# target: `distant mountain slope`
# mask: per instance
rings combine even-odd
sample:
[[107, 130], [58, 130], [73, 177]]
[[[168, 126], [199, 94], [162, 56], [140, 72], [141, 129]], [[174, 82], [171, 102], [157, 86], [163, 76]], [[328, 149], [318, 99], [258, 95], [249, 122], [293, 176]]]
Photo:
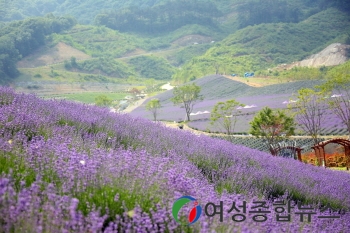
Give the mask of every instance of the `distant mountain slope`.
[[[215, 73], [225, 74], [264, 71], [279, 64], [290, 63], [304, 59], [310, 55], [319, 52], [331, 43], [344, 43], [350, 41], [349, 12], [349, 5], [347, 1], [335, 0], [331, 2], [323, 0], [308, 1], [298, 0], [224, 0], [220, 1], [208, 0], [181, 1], [173, 0], [145, 0], [102, 1], [82, 0], [78, 1], [68, 0], [34, 0], [30, 1], [16, 0], [0, 2], [0, 21], [6, 21], [6, 25], [12, 25], [8, 21], [49, 13], [45, 18], [56, 18], [52, 15], [71, 15], [77, 18], [80, 23], [93, 23], [98, 25], [78, 25], [71, 30], [60, 33], [55, 29], [54, 34], [48, 33], [41, 45], [55, 46], [58, 42], [62, 42], [94, 58], [81, 66], [79, 70], [85, 73], [95, 73], [120, 77], [133, 76], [139, 72], [144, 77], [152, 77], [157, 79], [174, 74], [174, 80], [181, 83]], [[5, 65], [0, 69], [6, 76], [15, 77], [19, 72], [7, 72], [4, 68], [9, 67], [16, 71], [12, 65], [20, 59], [32, 54], [32, 48], [38, 48], [38, 44], [34, 44], [30, 41], [19, 49], [31, 51], [17, 56], [16, 48], [12, 48], [6, 40], [0, 40], [0, 48], [8, 54], [13, 53], [10, 57], [0, 56], [2, 63], [11, 63], [11, 66]], [[144, 56], [153, 53], [153, 58], [144, 57], [142, 62], [138, 61], [136, 65], [127, 60], [122, 60], [123, 64], [114, 60], [127, 54], [140, 53], [141, 50]], [[11, 26], [1, 30], [0, 35], [8, 37], [14, 31]], [[22, 40], [26, 38], [29, 31], [20, 35]], [[69, 20], [74, 24], [74, 19], [70, 16]], [[57, 23], [50, 28], [57, 28]], [[20, 20], [13, 24], [21, 24]], [[57, 58], [50, 57], [53, 62]], [[149, 69], [144, 71], [139, 67]], [[159, 73], [158, 67], [163, 68]], [[151, 66], [143, 64], [157, 64]]]
[[185, 82], [194, 77], [198, 78], [209, 74], [218, 73], [226, 73], [224, 74], [237, 73], [242, 74], [246, 72], [252, 72], [262, 70], [283, 63], [289, 63], [301, 60], [312, 54], [320, 51], [333, 42], [345, 42], [349, 37], [348, 33], [350, 30], [350, 19], [349, 15], [336, 9], [330, 8], [311, 17], [297, 24], [293, 23], [263, 24], [247, 27], [232, 34], [207, 51], [204, 55], [193, 59], [183, 67], [178, 73], [174, 75], [174, 80], [180, 82]]
[[[129, 16], [122, 21], [146, 19], [150, 17], [158, 17], [153, 21], [162, 24], [172, 18], [172, 14], [165, 15], [162, 19], [158, 16], [162, 14], [174, 11], [183, 14], [182, 19], [186, 21], [185, 24], [193, 24], [193, 20], [205, 11], [205, 6], [211, 5], [212, 20], [216, 20], [221, 23], [233, 25], [243, 28], [249, 25], [265, 23], [290, 22], [298, 22], [314, 14], [331, 7], [336, 7], [341, 10], [350, 11], [350, 2], [342, 0], [315, 0], [311, 1], [299, 0], [222, 0], [193, 0], [189, 1], [173, 0], [103, 0], [32, 0], [28, 1], [20, 0], [2, 0], [0, 3], [0, 21], [5, 21], [20, 20], [28, 17], [39, 16], [44, 16], [45, 14], [52, 13], [63, 16], [68, 15], [74, 16], [80, 23], [89, 24], [94, 23], [96, 15], [101, 14], [102, 18], [106, 16], [111, 20], [113, 15], [124, 16]], [[196, 14], [188, 14], [189, 4], [193, 4]], [[217, 10], [225, 15], [223, 17], [217, 14], [212, 14]], [[135, 14], [130, 18], [130, 13], [138, 12], [139, 18]], [[172, 22], [175, 26], [179, 21]], [[173, 7], [174, 3], [178, 7]], [[230, 30], [230, 26], [226, 29]], [[182, 5], [184, 8], [180, 9]]]
[[78, 1], [74, 0], [33, 0], [29, 1], [19, 0], [4, 0], [0, 2], [0, 21], [20, 20], [27, 17], [42, 16], [49, 13], [53, 13], [61, 15], [71, 15], [77, 18], [81, 23], [92, 23], [97, 14], [104, 10], [117, 10], [129, 7], [149, 7], [163, 1], [161, 0], [125, 0], [121, 1], [109, 0], [82, 0]]

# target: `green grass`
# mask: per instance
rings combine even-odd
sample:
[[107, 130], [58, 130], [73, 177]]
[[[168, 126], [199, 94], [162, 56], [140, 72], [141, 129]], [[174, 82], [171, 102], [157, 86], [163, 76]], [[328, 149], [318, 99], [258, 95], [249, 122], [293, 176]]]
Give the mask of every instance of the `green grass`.
[[345, 167], [329, 167], [329, 169], [334, 170], [348, 171], [347, 170], [347, 168]]
[[91, 74], [79, 72], [74, 72], [68, 71], [64, 69], [63, 65], [53, 65], [49, 66], [46, 66], [34, 68], [20, 68], [21, 75], [15, 81], [40, 81], [38, 82], [44, 81], [67, 82], [90, 82], [111, 83], [128, 83], [127, 79], [128, 77], [122, 78], [124, 79], [95, 74]]
[[15, 154], [8, 152], [2, 152], [0, 155], [0, 174], [4, 174], [3, 173], [7, 174], [12, 173], [13, 178], [14, 176], [15, 187], [19, 190], [21, 185], [20, 184], [21, 181], [24, 181], [27, 187], [31, 185], [35, 180], [35, 178], [36, 174], [34, 170], [29, 168], [23, 158], [15, 155]]
[[89, 25], [77, 25], [68, 31], [64, 34], [53, 34], [51, 37], [52, 43], [55, 44], [59, 42], [63, 42], [94, 57], [99, 57], [108, 56], [119, 57], [128, 52], [132, 51], [138, 47], [142, 43], [142, 39], [140, 39], [135, 36], [120, 33], [111, 29], [102, 26], [98, 27]]
[[45, 96], [45, 98], [63, 98], [69, 100], [77, 101], [90, 104], [91, 103], [95, 103], [95, 98], [100, 95], [104, 95], [113, 100], [113, 101], [117, 100], [121, 100], [128, 94], [124, 93], [115, 93], [95, 92], [86, 92], [84, 93], [77, 93], [69, 94], [55, 95]]

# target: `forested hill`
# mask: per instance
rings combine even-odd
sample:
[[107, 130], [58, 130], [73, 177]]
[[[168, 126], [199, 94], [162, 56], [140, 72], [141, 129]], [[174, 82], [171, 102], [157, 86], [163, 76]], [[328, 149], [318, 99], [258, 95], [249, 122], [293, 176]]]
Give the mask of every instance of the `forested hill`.
[[175, 1], [170, 1], [166, 3], [147, 8], [134, 7], [121, 11], [113, 11], [108, 13], [96, 15], [96, 23], [99, 25], [104, 25], [110, 28], [122, 31], [149, 33], [170, 32], [188, 24], [194, 24], [203, 25], [211, 28], [214, 30], [218, 28], [216, 18], [224, 14], [218, 10], [215, 4], [209, 1], [191, 0], [193, 1], [183, 0], [177, 0]]
[[[183, 0], [79, 0], [0, 0], [0, 80], [14, 78], [18, 75], [15, 63], [45, 44], [52, 47], [62, 42], [94, 58], [70, 68], [67, 62], [64, 69], [74, 72], [96, 73], [112, 77], [123, 78], [127, 76], [136, 76], [140, 78], [168, 79], [172, 76], [176, 81], [183, 82], [214, 73], [227, 73], [260, 72], [279, 64], [299, 60], [320, 51], [331, 43], [350, 43], [350, 1], [346, 0], [195, 0], [188, 1]], [[126, 61], [117, 59], [135, 51], [145, 56]], [[187, 43], [181, 43], [189, 38], [196, 38]], [[80, 24], [68, 31], [76, 23]], [[116, 73], [116, 67], [121, 69]], [[157, 68], [162, 66], [162, 72]], [[196, 41], [198, 37], [202, 41]], [[161, 55], [160, 52], [168, 52]]]
[[[165, 22], [172, 19], [179, 20], [173, 13], [184, 16], [186, 20], [198, 20], [198, 16], [201, 17], [208, 16], [214, 19], [222, 14], [228, 14], [234, 12], [239, 13], [240, 27], [262, 23], [281, 22], [298, 22], [303, 20], [314, 14], [331, 7], [335, 7], [345, 11], [350, 11], [350, 3], [346, 0], [240, 0], [193, 0], [189, 1], [179, 0], [94, 0], [1, 0], [0, 3], [0, 21], [5, 21], [20, 20], [27, 17], [42, 16], [52, 12], [56, 15], [70, 15], [75, 17], [79, 23], [90, 24], [94, 22], [96, 15], [101, 14], [100, 17], [112, 20], [119, 19], [127, 20], [131, 16], [135, 17], [135, 12], [139, 16], [137, 21], [144, 20], [146, 22], [154, 17], [158, 17], [155, 21], [159, 22], [162, 16]], [[195, 10], [192, 10], [191, 5], [195, 6]], [[208, 7], [211, 7], [211, 12], [208, 12]]]
[[16, 77], [18, 73], [16, 66], [17, 61], [33, 52], [37, 48], [45, 44], [46, 36], [52, 33], [57, 33], [70, 28], [76, 23], [74, 19], [69, 17], [55, 17], [52, 15], [47, 15], [46, 17], [26, 19], [27, 20], [13, 22], [1, 28], [0, 35], [0, 81], [3, 82], [7, 79]]
[[150, 7], [165, 0], [117, 0], [119, 1], [111, 0], [79, 0], [81, 1], [73, 0], [0, 0], [0, 20], [5, 21], [20, 20], [28, 17], [39, 16], [43, 16], [49, 13], [52, 13], [60, 15], [71, 15], [77, 18], [80, 23], [92, 23], [97, 14], [104, 10], [115, 10], [135, 6], [142, 8], [146, 7]]

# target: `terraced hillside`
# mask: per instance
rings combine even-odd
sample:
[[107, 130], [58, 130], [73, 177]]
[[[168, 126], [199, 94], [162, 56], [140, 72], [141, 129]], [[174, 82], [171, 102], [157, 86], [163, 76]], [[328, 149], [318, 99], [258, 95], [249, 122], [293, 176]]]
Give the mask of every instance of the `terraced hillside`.
[[[240, 133], [246, 133], [250, 127], [249, 123], [253, 118], [256, 112], [267, 106], [274, 109], [279, 108], [283, 109], [287, 107], [286, 103], [300, 88], [311, 88], [323, 82], [319, 80], [300, 81], [266, 86], [257, 88], [247, 85], [243, 83], [228, 79], [219, 75], [211, 75], [192, 82], [201, 87], [201, 93], [204, 97], [204, 101], [197, 103], [193, 110], [194, 115], [192, 117], [189, 126], [195, 129], [211, 132], [223, 132], [223, 129], [216, 126], [210, 125], [210, 112], [215, 104], [220, 101], [224, 101], [230, 99], [235, 99], [246, 106], [239, 117], [236, 125], [235, 132]], [[157, 117], [159, 120], [172, 121], [181, 121], [185, 120], [185, 110], [179, 106], [174, 106], [170, 99], [174, 96], [171, 90], [154, 97], [159, 99], [162, 106]], [[326, 123], [321, 133], [325, 135], [342, 135], [347, 133], [346, 129], [336, 117], [336, 116], [327, 110], [324, 111], [327, 116]], [[145, 109], [146, 101], [138, 108], [131, 112], [132, 115], [152, 119], [151, 113]], [[208, 111], [209, 113], [197, 114], [195, 113]], [[299, 128], [297, 132], [301, 133]]]

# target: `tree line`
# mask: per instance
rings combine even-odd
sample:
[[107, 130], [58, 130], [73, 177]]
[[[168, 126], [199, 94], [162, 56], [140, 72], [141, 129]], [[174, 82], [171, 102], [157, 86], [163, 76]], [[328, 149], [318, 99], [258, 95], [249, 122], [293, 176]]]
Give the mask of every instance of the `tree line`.
[[45, 43], [46, 36], [53, 33], [57, 33], [70, 28], [76, 23], [75, 19], [68, 17], [56, 17], [50, 14], [45, 17], [33, 18], [20, 21], [15, 21], [4, 26], [0, 32], [0, 76], [3, 80], [15, 78], [19, 73], [16, 67], [16, 63], [22, 58], [30, 54]]
[[136, 6], [143, 7], [152, 6], [165, 0], [127, 0], [121, 1], [109, 0], [99, 1], [97, 5], [95, 0], [90, 0], [79, 1], [73, 0], [33, 0], [29, 1], [23, 0], [2, 0], [0, 3], [0, 21], [22, 20], [28, 17], [44, 16], [44, 15], [52, 12], [56, 15], [73, 15], [80, 23], [91, 24], [98, 13], [106, 9], [122, 9], [131, 6]]
[[220, 16], [223, 14], [217, 9], [216, 5], [209, 1], [202, 1], [196, 0], [192, 1], [180, 0], [173, 0], [163, 4], [150, 7], [145, 7], [143, 8], [134, 6], [122, 10], [106, 12], [96, 16], [95, 22], [99, 25], [104, 25], [110, 28], [122, 31], [145, 33], [160, 33], [175, 30], [187, 24], [196, 24], [216, 27], [216, 22], [215, 18]]
[[336, 0], [332, 1], [324, 0], [297, 0], [293, 1], [283, 0], [249, 0], [240, 6], [238, 11], [239, 13], [239, 19], [238, 17], [240, 28], [242, 28], [251, 25], [266, 23], [277, 23], [281, 22], [290, 23], [296, 23], [301, 21], [311, 16], [312, 15], [331, 7], [334, 7], [340, 10], [345, 12], [350, 13], [350, 2], [346, 0]]

